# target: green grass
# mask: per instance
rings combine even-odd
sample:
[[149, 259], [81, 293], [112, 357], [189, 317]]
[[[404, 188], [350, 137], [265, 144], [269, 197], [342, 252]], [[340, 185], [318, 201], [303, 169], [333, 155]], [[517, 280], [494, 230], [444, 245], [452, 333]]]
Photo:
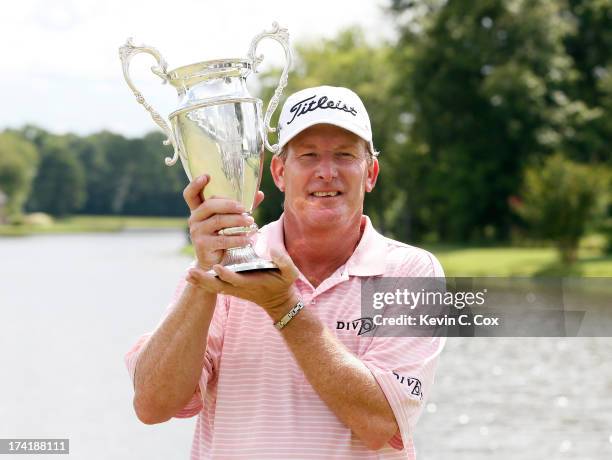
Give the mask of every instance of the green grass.
[[0, 236], [22, 236], [34, 234], [77, 233], [108, 232], [115, 232], [130, 229], [178, 229], [186, 227], [187, 223], [186, 218], [164, 217], [141, 217], [119, 216], [73, 216], [62, 219], [56, 219], [51, 223], [43, 225], [26, 224], [20, 225], [0, 225]]
[[571, 266], [565, 266], [559, 262], [557, 251], [553, 248], [536, 247], [532, 248], [516, 247], [488, 247], [484, 248], [472, 247], [427, 246], [426, 248], [439, 258], [447, 276], [586, 276], [590, 277], [599, 276], [612, 276], [612, 255], [606, 255], [595, 249], [580, 249], [578, 262]]

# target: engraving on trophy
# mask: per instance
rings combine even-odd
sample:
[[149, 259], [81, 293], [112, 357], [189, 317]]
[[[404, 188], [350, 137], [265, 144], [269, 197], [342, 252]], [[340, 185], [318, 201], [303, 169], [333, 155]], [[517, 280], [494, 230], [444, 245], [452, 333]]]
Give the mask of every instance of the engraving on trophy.
[[225, 181], [229, 182], [230, 188], [234, 190], [235, 194], [240, 197], [243, 197], [244, 163], [248, 156], [245, 145], [247, 141], [240, 136], [239, 123], [235, 123], [234, 126], [227, 126], [229, 132], [225, 132], [215, 129], [217, 127], [208, 121], [204, 109], [200, 109], [189, 112], [187, 116], [190, 120], [194, 121], [203, 131], [209, 135], [212, 141], [216, 144], [220, 158], [220, 169]]
[[235, 199], [243, 203], [248, 212], [251, 212], [255, 196], [259, 186], [263, 152], [263, 139], [256, 122], [258, 111], [256, 105], [249, 103], [226, 103], [209, 106], [186, 112], [185, 117], [177, 116], [182, 120], [181, 131], [185, 147], [189, 151], [188, 166], [193, 177], [206, 173], [210, 175], [211, 180], [205, 192], [205, 198], [215, 195]]

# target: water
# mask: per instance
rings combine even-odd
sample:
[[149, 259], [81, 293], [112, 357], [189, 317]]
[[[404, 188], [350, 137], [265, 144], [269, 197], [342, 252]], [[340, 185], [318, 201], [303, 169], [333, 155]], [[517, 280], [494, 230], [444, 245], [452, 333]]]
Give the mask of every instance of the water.
[[[195, 419], [177, 420], [150, 427], [137, 421], [131, 405], [133, 391], [122, 357], [140, 334], [155, 327], [189, 259], [178, 252], [185, 242], [183, 233], [158, 231], [70, 236], [45, 236], [0, 239], [0, 438], [24, 437], [70, 438], [71, 459], [188, 459]], [[451, 338], [442, 356], [435, 386], [415, 434], [419, 460], [480, 459], [612, 459], [612, 339], [585, 338], [539, 339]], [[24, 455], [19, 459], [41, 458]]]
[[164, 310], [189, 259], [179, 254], [186, 237], [180, 232], [132, 232], [126, 233], [0, 239], [0, 369], [0, 438], [19, 437], [70, 438], [70, 459], [173, 459], [188, 458], [195, 419], [173, 421], [162, 425], [148, 426], [139, 422], [133, 412], [131, 383], [123, 362], [123, 356], [139, 335], [154, 328]]

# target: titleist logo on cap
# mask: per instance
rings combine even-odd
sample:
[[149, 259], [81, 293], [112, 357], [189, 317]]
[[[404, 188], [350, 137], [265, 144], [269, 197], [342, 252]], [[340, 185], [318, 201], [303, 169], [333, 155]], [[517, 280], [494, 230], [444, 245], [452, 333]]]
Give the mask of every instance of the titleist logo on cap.
[[293, 117], [287, 123], [287, 125], [291, 124], [295, 119], [295, 118], [318, 109], [334, 109], [343, 111], [352, 114], [353, 116], [357, 116], [357, 110], [353, 107], [348, 106], [340, 100], [336, 102], [330, 99], [326, 96], [321, 96], [318, 100], [314, 100], [318, 97], [314, 95], [296, 103], [290, 108], [290, 112], [293, 113]]

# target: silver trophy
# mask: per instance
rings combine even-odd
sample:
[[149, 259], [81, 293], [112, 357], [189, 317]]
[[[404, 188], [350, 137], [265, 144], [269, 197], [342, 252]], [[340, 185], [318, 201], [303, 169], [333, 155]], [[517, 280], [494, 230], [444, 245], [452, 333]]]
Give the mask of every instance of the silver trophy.
[[[143, 45], [135, 46], [130, 38], [119, 50], [125, 79], [138, 101], [148, 112], [167, 137], [163, 144], [174, 146], [173, 158], [165, 158], [165, 164], [170, 166], [180, 159], [189, 180], [206, 173], [212, 178], [205, 190], [204, 199], [214, 196], [231, 198], [240, 202], [250, 216], [252, 212], [256, 194], [259, 189], [263, 165], [264, 147], [273, 153], [278, 153], [278, 144], [270, 145], [267, 134], [277, 131], [270, 126], [271, 118], [278, 105], [283, 90], [287, 83], [287, 78], [292, 59], [288, 31], [274, 22], [272, 29], [258, 34], [252, 41], [246, 58], [211, 60], [181, 67], [167, 72], [167, 63], [155, 48]], [[180, 106], [169, 115], [170, 125], [147, 103], [130, 78], [129, 67], [131, 59], [139, 53], [151, 54], [156, 60], [158, 65], [151, 68], [152, 72], [177, 90]], [[281, 44], [285, 52], [285, 65], [278, 85], [262, 119], [262, 100], [251, 96], [246, 86], [246, 77], [251, 73], [255, 73], [264, 56], [256, 56], [257, 45], [264, 37], [273, 39]], [[221, 264], [235, 272], [263, 269], [278, 268], [270, 261], [260, 258], [250, 245], [227, 249]], [[250, 233], [258, 229], [254, 223], [251, 227], [234, 227], [221, 230], [219, 234], [234, 235]]]

